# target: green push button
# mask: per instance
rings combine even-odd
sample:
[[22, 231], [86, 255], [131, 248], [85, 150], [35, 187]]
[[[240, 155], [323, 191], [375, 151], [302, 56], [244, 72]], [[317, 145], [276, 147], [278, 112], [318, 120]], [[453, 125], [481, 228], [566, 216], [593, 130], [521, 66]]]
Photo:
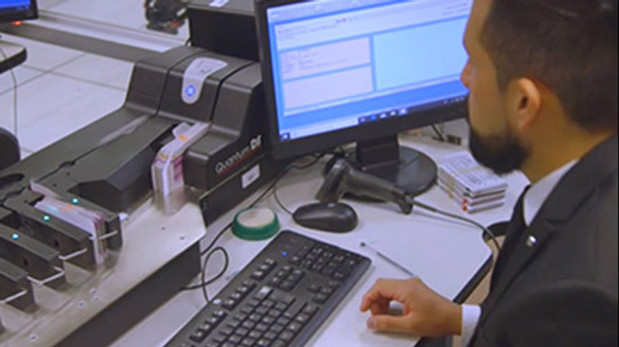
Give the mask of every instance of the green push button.
[[245, 240], [263, 240], [271, 237], [279, 230], [279, 222], [276, 214], [271, 210], [267, 208], [258, 207], [256, 208], [251, 208], [240, 211], [235, 215], [232, 228], [233, 233], [238, 237]]

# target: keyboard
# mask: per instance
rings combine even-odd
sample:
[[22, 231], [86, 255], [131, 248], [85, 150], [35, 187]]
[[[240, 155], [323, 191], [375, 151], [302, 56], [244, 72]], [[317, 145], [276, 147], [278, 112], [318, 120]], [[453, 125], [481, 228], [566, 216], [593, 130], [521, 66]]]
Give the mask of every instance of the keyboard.
[[235, 346], [258, 347], [302, 346], [308, 341], [367, 270], [371, 262], [368, 258], [324, 242], [313, 239], [291, 231], [281, 231], [238, 275], [225, 286], [213, 300], [208, 304], [168, 342], [165, 346], [184, 347], [231, 347]]

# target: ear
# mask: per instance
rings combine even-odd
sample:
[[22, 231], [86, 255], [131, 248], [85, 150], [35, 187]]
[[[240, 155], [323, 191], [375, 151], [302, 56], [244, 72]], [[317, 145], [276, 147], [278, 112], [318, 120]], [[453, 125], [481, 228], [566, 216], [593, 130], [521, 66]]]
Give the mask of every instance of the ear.
[[512, 85], [512, 107], [515, 117], [515, 124], [520, 131], [529, 127], [537, 120], [540, 115], [542, 106], [542, 92], [537, 84], [533, 80], [526, 78], [518, 78]]

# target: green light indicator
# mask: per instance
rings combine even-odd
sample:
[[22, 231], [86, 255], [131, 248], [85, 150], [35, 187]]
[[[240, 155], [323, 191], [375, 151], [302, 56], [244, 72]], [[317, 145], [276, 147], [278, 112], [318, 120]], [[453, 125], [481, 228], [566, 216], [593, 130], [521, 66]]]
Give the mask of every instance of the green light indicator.
[[13, 233], [11, 236], [12, 240], [17, 240], [21, 237], [16, 233]]
[[72, 201], [73, 204], [76, 205], [79, 203], [79, 199], [77, 198], [73, 198]]
[[46, 214], [43, 218], [43, 219], [45, 222], [49, 222], [51, 219], [51, 217], [47, 215]]

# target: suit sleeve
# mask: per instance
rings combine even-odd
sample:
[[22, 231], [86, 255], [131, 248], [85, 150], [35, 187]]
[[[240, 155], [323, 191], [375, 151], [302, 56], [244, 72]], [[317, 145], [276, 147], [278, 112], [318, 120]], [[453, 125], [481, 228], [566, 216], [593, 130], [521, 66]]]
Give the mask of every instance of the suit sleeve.
[[494, 322], [492, 332], [484, 331], [479, 331], [480, 345], [503, 346], [618, 346], [617, 325], [618, 321], [617, 292], [611, 292], [581, 281], [563, 281], [521, 296], [516, 299], [505, 297], [504, 307], [498, 312], [492, 312], [498, 316], [492, 317]]

